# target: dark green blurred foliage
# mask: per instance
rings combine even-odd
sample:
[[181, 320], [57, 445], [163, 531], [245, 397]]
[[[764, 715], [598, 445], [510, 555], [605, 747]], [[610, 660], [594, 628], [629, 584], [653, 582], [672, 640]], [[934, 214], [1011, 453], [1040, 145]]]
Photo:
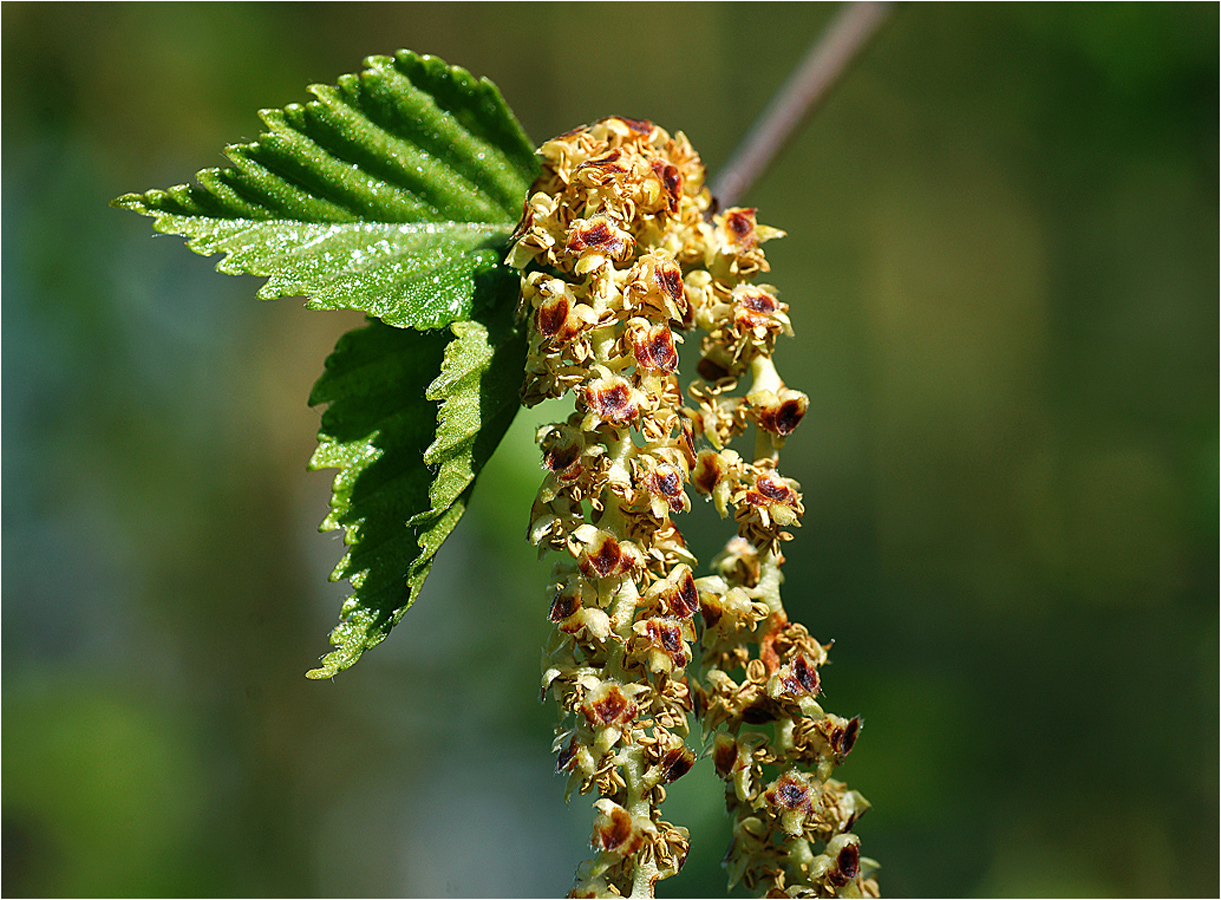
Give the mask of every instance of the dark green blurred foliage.
[[[329, 349], [359, 318], [254, 301], [255, 279], [231, 279], [107, 201], [125, 191], [167, 186], [221, 160], [221, 145], [257, 134], [256, 108], [305, 99], [304, 85], [357, 69], [364, 55], [408, 46], [492, 77], [535, 140], [615, 112], [686, 131], [715, 172], [834, 10], [822, 5], [86, 5], [3, 4], [3, 892], [8, 895], [560, 895], [590, 833], [587, 797], [564, 810], [548, 751], [552, 710], [536, 702], [545, 572], [522, 537], [539, 470], [530, 434], [554, 409], [520, 415], [416, 607], [387, 641], [332, 683], [307, 683], [344, 592], [324, 579], [341, 554], [337, 535], [318, 536], [331, 476], [305, 472], [318, 420], [305, 399]], [[786, 473], [802, 481], [808, 512], [787, 563], [786, 605], [835, 651], [823, 678], [828, 708], [867, 722], [843, 776], [875, 804], [858, 829], [890, 895], [1214, 895], [1218, 894], [1218, 9], [1214, 4], [903, 6], [840, 90], [744, 201], [790, 235], [767, 250], [798, 334], [776, 357], [788, 383], [811, 394], [811, 413], [784, 451]], [[668, 816], [691, 827], [696, 849], [669, 894], [720, 894], [726, 823], [706, 760], [673, 788]], [[727, 531], [700, 503], [690, 538], [707, 555]]]

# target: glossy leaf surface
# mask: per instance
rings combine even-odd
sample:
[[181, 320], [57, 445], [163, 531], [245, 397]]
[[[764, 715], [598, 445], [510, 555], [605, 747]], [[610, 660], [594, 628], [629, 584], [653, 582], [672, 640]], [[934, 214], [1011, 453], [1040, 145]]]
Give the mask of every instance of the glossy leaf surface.
[[394, 325], [433, 329], [471, 315], [476, 277], [500, 264], [508, 235], [520, 214], [527, 188], [538, 171], [531, 144], [494, 85], [437, 59], [401, 51], [393, 57], [370, 57], [365, 72], [341, 77], [336, 86], [312, 85], [313, 100], [259, 113], [268, 130], [254, 142], [227, 147], [232, 167], [199, 171], [196, 184], [121, 196], [114, 204], [154, 218], [156, 230], [185, 236], [189, 247], [202, 254], [224, 253], [217, 270], [231, 274], [247, 273], [269, 277], [258, 293], [264, 299], [302, 295], [313, 309], [358, 308]]
[[390, 327], [377, 321], [343, 336], [311, 395], [311, 404], [328, 403], [311, 468], [338, 467], [330, 512], [321, 529], [345, 528], [348, 551], [331, 578], [349, 578], [354, 590], [341, 610], [342, 622], [330, 635], [335, 648], [309, 676], [324, 679], [353, 664], [365, 650], [381, 641], [416, 599], [436, 553], [463, 514], [475, 478], [510, 425], [518, 408], [525, 349], [524, 335], [513, 325], [510, 314], [454, 323], [449, 332], [417, 332]]
[[381, 641], [418, 595], [436, 552], [459, 521], [476, 476], [514, 418], [524, 365], [525, 343], [513, 320], [518, 276], [503, 265], [508, 240], [538, 167], [532, 146], [493, 83], [436, 59], [401, 50], [394, 57], [370, 56], [363, 72], [309, 88], [314, 100], [259, 113], [267, 129], [255, 142], [227, 147], [232, 167], [199, 171], [196, 184], [121, 196], [113, 204], [154, 218], [156, 230], [185, 236], [192, 251], [223, 255], [216, 268], [223, 273], [265, 275], [259, 298], [303, 296], [312, 309], [358, 309], [373, 317], [369, 324], [342, 337], [311, 394], [310, 404], [327, 404], [312, 468], [339, 468], [325, 530], [343, 528], [348, 549], [332, 578], [350, 580], [353, 588], [331, 640], [335, 648], [309, 676], [328, 677], [354, 663], [366, 649]]

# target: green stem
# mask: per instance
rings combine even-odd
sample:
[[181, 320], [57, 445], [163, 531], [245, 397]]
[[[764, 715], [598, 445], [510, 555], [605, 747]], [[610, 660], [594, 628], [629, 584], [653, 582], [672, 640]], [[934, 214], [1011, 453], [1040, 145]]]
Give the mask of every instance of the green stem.
[[785, 868], [791, 883], [802, 883], [807, 880], [814, 860], [814, 855], [809, 842], [804, 837], [796, 837], [787, 842], [788, 852], [785, 862]]
[[[761, 390], [767, 390], [777, 393], [782, 389], [783, 383], [770, 356], [758, 355], [751, 361], [752, 384], [749, 393]], [[778, 451], [772, 435], [765, 430], [756, 426], [755, 431], [754, 462], [758, 463], [766, 458], [777, 459]]]
[[[641, 748], [632, 746], [622, 754], [622, 773], [627, 786], [628, 798], [624, 808], [634, 817], [640, 817], [647, 820], [651, 817], [651, 805], [649, 801], [649, 787], [644, 784], [644, 765]], [[633, 871], [632, 898], [653, 898], [653, 885], [657, 872], [655, 861], [642, 862], [638, 854]]]
[[760, 577], [757, 587], [757, 599], [767, 604], [773, 619], [784, 614], [784, 609], [780, 594], [780, 588], [782, 581], [779, 561], [776, 552], [768, 550], [762, 555]]
[[761, 390], [769, 390], [776, 393], [783, 387], [783, 383], [770, 356], [759, 354], [751, 362], [752, 383], [750, 392]]

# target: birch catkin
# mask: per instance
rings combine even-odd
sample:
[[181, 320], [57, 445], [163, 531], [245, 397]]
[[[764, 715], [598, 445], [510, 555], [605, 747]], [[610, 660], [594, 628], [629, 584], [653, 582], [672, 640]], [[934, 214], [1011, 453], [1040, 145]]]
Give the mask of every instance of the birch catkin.
[[[786, 310], [771, 287], [752, 283], [769, 269], [760, 244], [782, 233], [758, 224], [752, 209], [714, 211], [699, 158], [681, 133], [673, 137], [649, 122], [612, 117], [543, 144], [543, 172], [528, 197], [509, 261], [522, 271], [521, 312], [532, 325], [523, 401], [528, 405], [574, 392], [575, 413], [537, 433], [546, 474], [531, 513], [529, 538], [543, 550], [559, 552], [547, 596], [553, 629], [544, 657], [543, 694], [553, 696], [563, 712], [556, 740], [557, 770], [568, 775], [568, 791], [599, 793], [591, 842], [595, 855], [578, 868], [573, 896], [652, 896], [656, 882], [678, 873], [690, 848], [687, 830], [660, 818], [666, 785], [691, 770], [696, 757], [687, 744], [689, 711], [700, 720], [735, 823], [727, 861], [731, 882], [792, 895], [877, 894], [850, 829], [868, 803], [828, 775], [854, 742], [860, 724], [824, 713], [815, 701], [827, 650], [787, 618], [779, 598], [781, 550], [804, 511], [798, 484], [778, 472], [779, 449], [807, 412], [808, 398], [784, 385], [770, 359], [778, 335], [792, 333]], [[672, 517], [689, 509], [688, 484], [735, 520], [737, 533], [703, 578]], [[677, 375], [681, 333], [702, 330], [698, 375], [685, 406]], [[756, 439], [749, 461], [729, 445], [753, 425]], [[700, 614], [701, 677], [689, 675]]]

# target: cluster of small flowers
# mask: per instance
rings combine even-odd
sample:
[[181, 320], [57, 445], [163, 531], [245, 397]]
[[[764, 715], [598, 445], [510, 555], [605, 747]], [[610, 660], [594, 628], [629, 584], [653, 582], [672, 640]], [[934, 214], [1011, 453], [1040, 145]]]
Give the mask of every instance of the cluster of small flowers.
[[[759, 244], [781, 232], [756, 224], [754, 209], [713, 210], [700, 161], [681, 132], [673, 138], [652, 123], [613, 117], [561, 136], [542, 146], [543, 172], [526, 203], [509, 262], [523, 271], [521, 313], [532, 325], [523, 401], [528, 405], [574, 392], [575, 413], [538, 431], [546, 475], [532, 510], [529, 536], [536, 546], [560, 552], [548, 593], [553, 631], [544, 655], [543, 695], [552, 694], [565, 712], [555, 741], [558, 771], [569, 773], [568, 791], [599, 792], [592, 844], [598, 855], [580, 866], [572, 895], [652, 895], [654, 883], [679, 871], [690, 845], [686, 830], [659, 819], [665, 786], [691, 769], [695, 757], [686, 745], [688, 710], [702, 718], [736, 823], [728, 858], [732, 881], [784, 890], [869, 893], [877, 884], [863, 880], [852, 823], [868, 804], [827, 777], [827, 769], [849, 749], [859, 724], [824, 715], [813, 699], [827, 650], [786, 619], [779, 598], [780, 545], [804, 512], [798, 485], [777, 472], [778, 450], [808, 409], [807, 397], [784, 386], [770, 361], [775, 340], [792, 327], [773, 289], [750, 281], [769, 268]], [[671, 517], [690, 508], [685, 484], [712, 499], [723, 518], [732, 509], [738, 535], [718, 560], [717, 575], [695, 580], [693, 558]], [[685, 408], [677, 379], [679, 333], [697, 327], [703, 331], [699, 379], [688, 391], [695, 406]], [[702, 613], [705, 681], [694, 685], [687, 677], [698, 612]], [[756, 426], [755, 458], [749, 462], [728, 446], [752, 424]], [[774, 739], [756, 731], [738, 734], [742, 723], [774, 722]], [[764, 766], [785, 770], [764, 787]], [[827, 843], [823, 856], [813, 857], [808, 840]], [[748, 371], [753, 382], [744, 396], [734, 393]], [[800, 773], [799, 763], [816, 765], [817, 777]]]
[[523, 270], [521, 312], [533, 323], [523, 400], [527, 405], [575, 391], [576, 411], [566, 421], [541, 428], [538, 437], [547, 473], [531, 513], [531, 541], [561, 553], [549, 591], [553, 631], [544, 658], [543, 692], [554, 694], [565, 714], [556, 734], [557, 771], [569, 773], [568, 792], [598, 790], [592, 846], [598, 854], [578, 869], [573, 896], [652, 895], [654, 883], [679, 871], [689, 848], [688, 832], [659, 818], [666, 785], [687, 772], [696, 761], [686, 742], [691, 698], [685, 668], [691, 658], [698, 604], [690, 555], [671, 515], [691, 507], [684, 489], [695, 461], [693, 432], [682, 416], [677, 378], [679, 329], [691, 324], [680, 259], [688, 257], [681, 234], [703, 228], [702, 168], [684, 137], [672, 138], [653, 124], [614, 117], [549, 141], [541, 149], [545, 171], [528, 199], [510, 262]]
[[[748, 889], [772, 896], [878, 896], [878, 884], [869, 874], [877, 864], [860, 856], [859, 839], [850, 830], [869, 805], [865, 798], [829, 776], [855, 744], [860, 727], [859, 716], [848, 720], [822, 710], [815, 698], [821, 691], [818, 668], [826, 662], [828, 648], [814, 640], [803, 626], [789, 621], [779, 600], [781, 555], [739, 537], [731, 539], [712, 565], [716, 574], [697, 580], [705, 626], [702, 637], [703, 681], [694, 691], [718, 775], [726, 781], [726, 804], [733, 818], [733, 838], [725, 859], [732, 885], [741, 880]], [[816, 856], [811, 844], [823, 845]]]

